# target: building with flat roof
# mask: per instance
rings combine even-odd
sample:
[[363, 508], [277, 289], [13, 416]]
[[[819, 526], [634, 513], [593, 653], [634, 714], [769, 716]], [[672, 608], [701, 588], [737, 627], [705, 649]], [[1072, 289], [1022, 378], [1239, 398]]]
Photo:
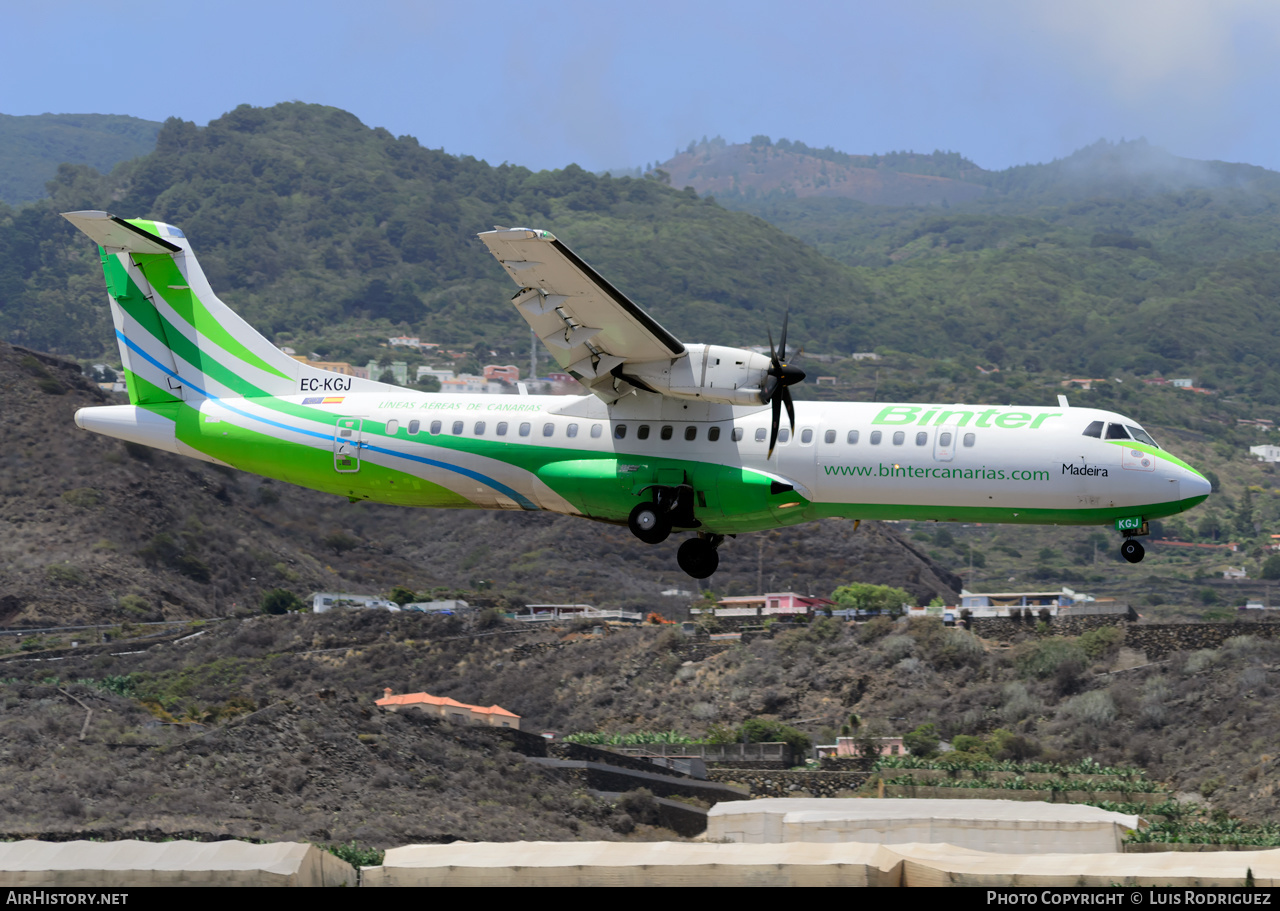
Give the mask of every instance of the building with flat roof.
[[835, 602], [829, 599], [802, 595], [792, 592], [776, 592], [759, 595], [726, 597], [716, 602], [715, 615], [724, 617], [739, 616], [765, 616], [806, 614], [831, 607]]

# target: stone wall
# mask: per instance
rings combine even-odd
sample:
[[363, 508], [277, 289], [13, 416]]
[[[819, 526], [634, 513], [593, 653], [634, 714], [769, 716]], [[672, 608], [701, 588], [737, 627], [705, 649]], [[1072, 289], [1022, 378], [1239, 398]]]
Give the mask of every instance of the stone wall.
[[869, 776], [864, 772], [820, 771], [800, 771], [729, 769], [708, 769], [708, 780], [750, 788], [751, 798], [796, 797], [836, 797], [849, 796], [866, 782]]
[[1130, 607], [1116, 613], [1079, 616], [1066, 616], [1052, 617], [1047, 614], [1041, 615], [1036, 608], [1028, 608], [1018, 617], [975, 617], [968, 620], [971, 632], [985, 639], [1010, 639], [1020, 634], [1036, 634], [1037, 624], [1044, 623], [1049, 635], [1064, 636], [1076, 636], [1106, 626], [1123, 626], [1139, 619]]
[[1263, 621], [1242, 621], [1213, 623], [1151, 624], [1126, 621], [1124, 614], [1054, 619], [1037, 633], [1039, 618], [1032, 614], [1031, 620], [1004, 618], [975, 618], [971, 620], [972, 631], [984, 639], [1007, 640], [1019, 635], [1077, 636], [1103, 626], [1119, 626], [1124, 632], [1123, 646], [1144, 653], [1149, 661], [1159, 660], [1175, 652], [1219, 648], [1227, 639], [1247, 635], [1270, 639], [1280, 634], [1280, 623]]
[[1124, 644], [1128, 648], [1143, 651], [1149, 660], [1158, 660], [1174, 652], [1218, 648], [1228, 639], [1245, 635], [1268, 639], [1275, 638], [1280, 631], [1280, 624], [1261, 622], [1233, 622], [1229, 623], [1179, 624], [1139, 624], [1127, 626]]

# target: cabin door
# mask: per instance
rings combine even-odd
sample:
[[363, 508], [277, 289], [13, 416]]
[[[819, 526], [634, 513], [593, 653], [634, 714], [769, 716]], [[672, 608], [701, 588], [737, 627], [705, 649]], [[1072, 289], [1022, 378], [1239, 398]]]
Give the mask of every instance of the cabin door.
[[334, 445], [334, 468], [337, 473], [357, 473], [360, 469], [360, 449], [362, 445], [362, 418], [339, 418], [335, 426]]

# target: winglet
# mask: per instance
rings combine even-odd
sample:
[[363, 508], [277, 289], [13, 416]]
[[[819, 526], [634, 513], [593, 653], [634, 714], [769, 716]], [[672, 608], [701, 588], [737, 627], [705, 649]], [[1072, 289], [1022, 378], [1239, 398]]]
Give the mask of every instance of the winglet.
[[109, 252], [126, 251], [131, 253], [168, 254], [179, 252], [182, 248], [123, 219], [103, 211], [87, 210], [66, 213], [62, 213], [65, 218]]

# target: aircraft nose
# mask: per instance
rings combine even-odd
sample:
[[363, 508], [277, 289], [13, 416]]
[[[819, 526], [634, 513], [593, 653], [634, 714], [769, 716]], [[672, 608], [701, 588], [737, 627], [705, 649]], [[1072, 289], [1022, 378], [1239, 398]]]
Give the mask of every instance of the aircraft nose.
[[1180, 481], [1180, 495], [1182, 499], [1205, 498], [1210, 494], [1212, 488], [1210, 482], [1198, 473], [1186, 471]]

